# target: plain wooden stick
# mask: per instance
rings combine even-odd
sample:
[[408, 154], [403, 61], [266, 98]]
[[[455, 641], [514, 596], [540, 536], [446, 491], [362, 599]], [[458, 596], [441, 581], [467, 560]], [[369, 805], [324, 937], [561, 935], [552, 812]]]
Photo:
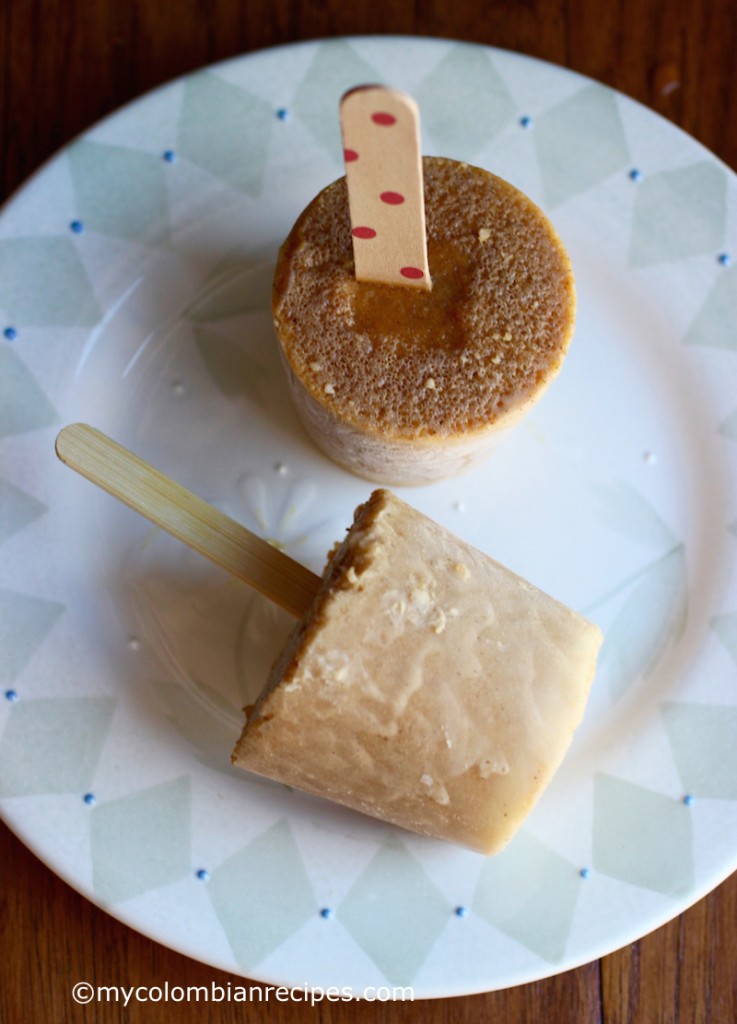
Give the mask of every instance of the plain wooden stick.
[[85, 424], [74, 424], [63, 428], [56, 439], [56, 452], [61, 461], [204, 556], [250, 585], [296, 617], [302, 617], [311, 603], [321, 579], [305, 567], [160, 472], [98, 430]]

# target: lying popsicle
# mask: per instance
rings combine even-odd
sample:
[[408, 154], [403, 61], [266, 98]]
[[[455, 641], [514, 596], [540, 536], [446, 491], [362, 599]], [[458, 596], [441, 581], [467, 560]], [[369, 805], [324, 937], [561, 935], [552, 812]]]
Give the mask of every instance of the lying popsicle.
[[91, 428], [79, 424], [62, 430], [56, 443], [60, 459], [301, 617], [246, 723], [232, 756], [234, 764], [419, 833], [438, 837], [487, 854], [496, 853], [511, 839], [558, 767], [583, 714], [601, 640], [600, 629], [384, 490], [376, 490], [359, 509], [344, 541], [332, 553], [322, 580]]

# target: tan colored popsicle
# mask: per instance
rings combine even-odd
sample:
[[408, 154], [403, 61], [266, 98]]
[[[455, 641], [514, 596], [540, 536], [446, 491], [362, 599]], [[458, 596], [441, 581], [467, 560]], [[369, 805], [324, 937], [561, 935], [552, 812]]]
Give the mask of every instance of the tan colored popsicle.
[[355, 279], [347, 183], [341, 177], [315, 197], [297, 220], [279, 251], [273, 287], [274, 320], [293, 403], [310, 436], [329, 457], [362, 477], [388, 485], [422, 484], [460, 473], [480, 463], [541, 398], [561, 368], [574, 331], [576, 298], [572, 266], [560, 239], [544, 213], [516, 188], [484, 169], [440, 157], [424, 157], [423, 170], [428, 252], [434, 282], [431, 292]]
[[61, 460], [220, 565], [249, 582], [300, 619], [248, 719], [232, 756], [234, 764], [416, 832], [448, 840], [490, 855], [510, 841], [559, 765], [583, 714], [601, 639], [600, 629], [384, 490], [377, 490], [359, 510], [343, 543], [336, 549], [321, 579], [91, 427], [76, 424], [61, 431], [56, 446]]
[[237, 765], [419, 833], [450, 841], [488, 855], [500, 851], [517, 831], [559, 766], [584, 711], [602, 635], [598, 627], [458, 538], [387, 491], [378, 489], [360, 509], [344, 543], [333, 557], [311, 609], [295, 630], [249, 718], [232, 757]]
[[347, 92], [341, 100], [340, 111], [352, 233], [356, 280], [415, 287], [426, 291], [432, 289], [427, 251], [418, 106], [412, 97], [396, 90], [379, 86], [363, 86]]

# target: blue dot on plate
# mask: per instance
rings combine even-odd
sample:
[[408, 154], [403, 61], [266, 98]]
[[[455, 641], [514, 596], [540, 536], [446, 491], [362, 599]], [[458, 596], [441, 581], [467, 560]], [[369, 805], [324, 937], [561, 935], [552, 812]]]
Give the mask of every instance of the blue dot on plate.
[[687, 806], [691, 806], [695, 803], [695, 799], [692, 794], [687, 794], [683, 796], [683, 804]]
[[96, 803], [96, 798], [94, 794], [89, 792], [83, 796], [83, 800], [86, 805], [90, 806], [94, 806]]
[[18, 335], [17, 329], [11, 326], [7, 326], [4, 330], [3, 334], [6, 339], [12, 341], [16, 339]]
[[281, 121], [285, 121], [289, 119], [290, 113], [288, 109], [284, 108], [279, 108], [276, 112], [277, 118]]
[[591, 877], [591, 870], [587, 867], [585, 867], [580, 870], [579, 874], [582, 879], [587, 879]]
[[525, 116], [520, 117], [519, 122], [520, 126], [524, 128], [528, 128], [532, 127], [533, 123], [533, 119], [527, 115], [523, 115]]
[[16, 690], [12, 689], [5, 690], [5, 696], [7, 700], [11, 702], [16, 701], [20, 698]]
[[722, 252], [724, 253], [719, 254], [718, 259], [719, 264], [723, 266], [730, 266], [732, 262], [732, 258], [730, 254], [726, 252]]
[[71, 231], [76, 234], [80, 234], [84, 231], [84, 227], [83, 223], [79, 220], [72, 220], [69, 226]]
[[199, 869], [196, 873], [197, 878], [202, 881], [207, 881], [211, 878], [209, 872], [205, 869]]
[[455, 908], [454, 914], [460, 918], [466, 918], [469, 913], [468, 907], [462, 905]]
[[330, 908], [324, 908], [320, 910], [320, 916], [324, 919], [329, 920], [334, 917], [334, 911]]
[[166, 149], [163, 154], [163, 158], [166, 162], [171, 163], [176, 162], [177, 155], [175, 151], [170, 149]]
[[634, 167], [629, 173], [630, 180], [636, 183], [642, 181], [643, 177], [642, 171]]

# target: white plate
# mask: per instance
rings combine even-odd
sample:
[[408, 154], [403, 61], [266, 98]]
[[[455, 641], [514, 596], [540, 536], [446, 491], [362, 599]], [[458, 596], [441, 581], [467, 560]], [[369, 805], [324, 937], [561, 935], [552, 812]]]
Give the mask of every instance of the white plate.
[[[41, 170], [5, 208], [0, 223], [0, 339], [2, 488], [0, 790], [4, 820], [64, 879], [132, 927], [199, 960], [252, 977], [295, 986], [412, 986], [417, 997], [457, 994], [527, 982], [598, 957], [664, 923], [718, 884], [737, 865], [737, 573], [737, 343], [734, 330], [737, 271], [729, 259], [737, 189], [735, 176], [694, 141], [634, 102], [572, 73], [516, 55], [453, 42], [384, 37], [302, 44], [223, 63], [159, 89], [94, 127]], [[581, 303], [577, 333], [563, 371], [545, 399], [484, 468], [455, 481], [404, 493], [416, 506], [601, 624], [607, 637], [589, 708], [565, 764], [520, 834], [502, 855], [489, 859], [414, 836], [239, 772], [227, 760], [243, 716], [290, 624], [286, 617], [58, 464], [53, 444], [58, 427], [73, 420], [93, 423], [317, 569], [370, 486], [330, 464], [307, 441], [289, 405], [271, 334], [269, 284], [276, 248], [306, 201], [343, 171], [335, 105], [347, 86], [381, 79], [415, 94], [423, 112], [423, 149], [487, 166], [527, 192], [547, 210], [572, 255]]]

